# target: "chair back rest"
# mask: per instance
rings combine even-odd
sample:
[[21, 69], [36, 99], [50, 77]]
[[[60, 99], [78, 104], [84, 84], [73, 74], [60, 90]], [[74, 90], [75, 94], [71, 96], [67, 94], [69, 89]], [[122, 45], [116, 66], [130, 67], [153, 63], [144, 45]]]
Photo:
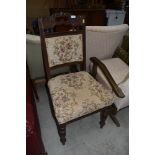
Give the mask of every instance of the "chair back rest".
[[51, 78], [51, 70], [56, 69], [62, 67], [69, 66], [77, 64], [80, 64], [81, 69], [85, 70], [85, 29], [79, 30], [72, 29], [72, 31], [60, 32], [44, 33], [43, 29], [48, 25], [51, 26], [50, 17], [48, 23], [46, 18], [46, 21], [41, 19], [38, 20], [39, 24], [41, 41], [41, 45], [43, 57], [44, 66], [47, 79], [47, 80]]
[[87, 70], [89, 70], [90, 58], [91, 57], [95, 56], [100, 59], [105, 59], [112, 58], [113, 55], [117, 47], [118, 47], [122, 40], [124, 35], [127, 33], [128, 29], [128, 25], [126, 24], [121, 24], [123, 25], [107, 26], [87, 26], [86, 29], [86, 60]]

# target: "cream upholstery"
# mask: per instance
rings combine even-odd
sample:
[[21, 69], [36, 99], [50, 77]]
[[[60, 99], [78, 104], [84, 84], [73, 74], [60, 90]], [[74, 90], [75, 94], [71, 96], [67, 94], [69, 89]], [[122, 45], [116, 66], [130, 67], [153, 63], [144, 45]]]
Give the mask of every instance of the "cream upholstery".
[[[39, 79], [44, 77], [45, 76], [44, 74], [44, 70], [42, 56], [40, 40], [40, 36], [33, 35], [29, 34], [26, 34], [26, 57], [28, 65], [30, 70], [31, 78], [34, 79]], [[67, 66], [65, 67], [63, 67], [53, 71], [52, 73], [55, 74], [62, 74], [60, 73], [68, 72], [69, 71], [69, 67]]]
[[40, 37], [40, 36], [33, 35], [27, 34], [26, 35], [26, 58], [30, 71], [31, 78], [34, 79], [42, 77], [46, 76], [44, 74], [44, 72], [43, 63], [41, 50]]
[[[127, 65], [121, 60], [117, 58], [112, 58], [113, 55], [116, 49], [121, 43], [124, 35], [127, 34], [128, 30], [128, 25], [126, 24], [121, 24], [123, 25], [105, 26], [87, 26], [86, 29], [86, 58], [87, 70], [91, 70], [90, 66], [90, 57], [94, 57], [95, 56], [99, 59], [103, 61], [112, 75], [114, 79], [119, 86], [125, 94], [125, 98], [116, 98], [114, 102], [117, 108], [117, 110], [119, 110], [124, 107], [128, 106], [129, 102], [129, 80], [128, 75], [129, 69]], [[98, 69], [98, 73], [97, 77], [100, 82], [105, 86], [110, 89], [110, 86], [102, 73]]]
[[90, 113], [110, 105], [112, 104], [114, 100], [114, 96], [111, 89], [106, 89], [85, 71], [81, 71], [81, 72], [67, 74], [65, 75], [61, 75], [51, 79], [48, 81], [48, 85], [53, 102], [54, 109], [56, 117], [60, 125], [61, 124], [70, 121], [74, 119]]
[[[100, 59], [104, 59], [111, 58], [116, 48], [120, 43], [124, 34], [126, 33], [128, 29], [128, 25], [124, 24], [120, 25], [114, 26], [86, 26], [86, 67], [88, 72], [89, 70], [89, 66], [90, 62], [89, 58], [95, 56]], [[27, 55], [27, 60], [30, 65], [29, 66], [31, 74], [33, 78], [44, 77], [44, 72], [42, 60], [41, 48], [40, 41], [40, 37], [38, 36], [26, 34], [27, 47], [26, 51]]]
[[[114, 58], [110, 59], [102, 60], [103, 64], [104, 63], [111, 74], [113, 78], [118, 85], [122, 90], [125, 95], [125, 98], [120, 98], [116, 97], [114, 102], [117, 108], [117, 110], [119, 110], [127, 106], [128, 106], [129, 102], [129, 69], [128, 65], [127, 65], [119, 58]], [[101, 83], [107, 88], [111, 88], [111, 87], [103, 74], [99, 68], [97, 70], [97, 80]]]
[[95, 56], [100, 59], [105, 59], [110, 58], [113, 56], [114, 52], [119, 44], [121, 43], [123, 36], [127, 33], [128, 29], [128, 25], [126, 24], [121, 24], [123, 25], [107, 26], [87, 26], [86, 29], [86, 63], [87, 71], [89, 70], [90, 58]]
[[49, 38], [45, 38], [45, 40], [47, 51], [48, 57], [49, 67], [51, 67], [62, 64], [67, 63], [78, 61], [83, 61], [83, 52], [82, 34], [75, 34], [77, 35], [72, 35], [60, 36]]

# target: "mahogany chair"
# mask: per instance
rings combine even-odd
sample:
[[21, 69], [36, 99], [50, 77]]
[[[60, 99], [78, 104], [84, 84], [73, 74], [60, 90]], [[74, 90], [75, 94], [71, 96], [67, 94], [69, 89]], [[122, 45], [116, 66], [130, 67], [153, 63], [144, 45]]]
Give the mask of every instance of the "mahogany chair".
[[[50, 18], [43, 19], [43, 18], [39, 19], [39, 25], [41, 37], [41, 43], [43, 58], [44, 65], [46, 77], [46, 84], [47, 92], [49, 97], [51, 110], [57, 126], [59, 136], [62, 143], [64, 145], [66, 141], [66, 125], [80, 119], [88, 116], [95, 113], [100, 112], [100, 127], [102, 128], [104, 125], [107, 117], [110, 112], [113, 103], [114, 97], [112, 90], [104, 87], [98, 82], [88, 73], [85, 70], [86, 66], [85, 65], [86, 61], [85, 44], [85, 29], [79, 29], [77, 25], [72, 31], [49, 33], [44, 32], [45, 27], [47, 30], [47, 24], [53, 28], [56, 24], [54, 20]], [[79, 69], [78, 72], [64, 74], [62, 75], [54, 76], [51, 74], [53, 70], [61, 67], [68, 66], [72, 65], [79, 65]], [[123, 96], [121, 91], [118, 91], [118, 96]]]

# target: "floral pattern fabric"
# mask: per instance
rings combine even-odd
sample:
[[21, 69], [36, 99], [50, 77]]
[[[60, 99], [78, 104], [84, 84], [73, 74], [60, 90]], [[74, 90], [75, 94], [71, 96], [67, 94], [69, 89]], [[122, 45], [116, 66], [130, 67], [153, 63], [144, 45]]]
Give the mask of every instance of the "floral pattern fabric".
[[112, 104], [114, 100], [114, 96], [111, 89], [109, 89], [105, 88], [86, 72], [82, 71], [80, 72], [67, 74], [65, 75], [61, 75], [51, 79], [48, 81], [48, 85], [52, 99], [55, 113], [57, 119], [60, 125], [61, 124], [82, 116], [100, 109], [103, 108]]
[[51, 67], [62, 64], [67, 63], [78, 61], [83, 61], [83, 51], [82, 38], [82, 34], [77, 34], [75, 35], [67, 35], [55, 37], [49, 38], [45, 38], [45, 40], [47, 51], [49, 66], [50, 67]]

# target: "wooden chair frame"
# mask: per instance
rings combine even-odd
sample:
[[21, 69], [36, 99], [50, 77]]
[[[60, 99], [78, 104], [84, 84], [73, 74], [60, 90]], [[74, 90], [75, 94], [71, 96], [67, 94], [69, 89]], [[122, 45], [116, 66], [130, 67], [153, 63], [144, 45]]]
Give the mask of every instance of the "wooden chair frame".
[[[85, 34], [85, 27], [83, 30], [79, 30], [71, 32], [65, 32], [49, 34], [41, 33], [41, 44], [43, 59], [44, 66], [46, 78], [46, 88], [48, 96], [50, 103], [50, 107], [51, 111], [56, 123], [58, 131], [59, 137], [60, 135], [60, 140], [62, 143], [64, 145], [66, 141], [66, 125], [73, 122], [91, 115], [95, 113], [100, 112], [100, 128], [104, 127], [105, 121], [107, 117], [111, 112], [112, 108], [112, 106], [109, 106], [98, 110], [83, 116], [72, 120], [62, 124], [59, 124], [56, 118], [52, 102], [52, 100], [47, 83], [50, 78], [52, 78], [51, 74], [51, 70], [62, 67], [67, 66], [75, 65], [76, 64], [80, 64], [80, 70], [85, 70], [86, 68], [86, 59]], [[49, 67], [48, 59], [47, 54], [46, 46], [45, 42], [45, 38], [54, 37], [64, 35], [75, 35], [78, 34], [82, 34], [83, 38], [83, 61], [68, 63], [67, 64], [59, 65], [53, 67]], [[42, 26], [40, 21], [39, 26], [41, 30], [42, 28]], [[42, 30], [39, 32], [43, 32]], [[103, 69], [101, 66], [101, 70]], [[95, 75], [94, 73], [91, 75]], [[116, 91], [118, 91], [117, 88]]]

